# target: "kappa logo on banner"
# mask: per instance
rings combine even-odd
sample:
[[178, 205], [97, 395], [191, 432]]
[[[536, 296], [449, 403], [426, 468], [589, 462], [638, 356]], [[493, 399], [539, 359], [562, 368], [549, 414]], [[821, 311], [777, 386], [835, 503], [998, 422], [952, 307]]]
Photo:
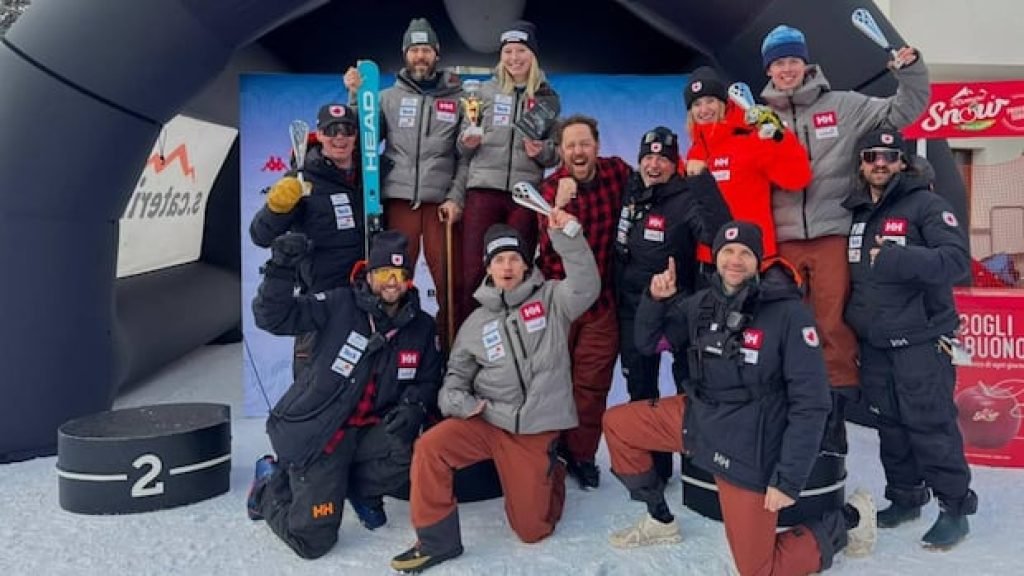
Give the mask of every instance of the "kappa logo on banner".
[[838, 118], [835, 111], [828, 111], [813, 115], [812, 121], [815, 129], [815, 135], [817, 139], [836, 138], [838, 135]]
[[520, 315], [524, 322], [528, 333], [532, 333], [546, 328], [546, 319], [544, 306], [541, 302], [537, 301], [523, 305], [520, 309]]
[[456, 122], [457, 118], [457, 103], [452, 100], [440, 99], [435, 102], [435, 117], [440, 121], [450, 123]]
[[815, 328], [813, 327], [806, 327], [802, 328], [802, 333], [803, 339], [808, 346], [816, 348], [820, 346], [820, 341], [817, 333]]
[[908, 221], [904, 218], [888, 218], [884, 220], [882, 229], [883, 235], [894, 235], [905, 236], [907, 233]]

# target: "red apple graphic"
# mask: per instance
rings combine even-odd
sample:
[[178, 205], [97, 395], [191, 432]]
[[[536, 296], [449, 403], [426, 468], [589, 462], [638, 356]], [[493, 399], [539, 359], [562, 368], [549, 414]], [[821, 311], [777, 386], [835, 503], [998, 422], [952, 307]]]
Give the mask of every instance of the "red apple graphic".
[[958, 422], [966, 443], [974, 447], [988, 449], [1002, 448], [1014, 438], [1019, 430], [1022, 410], [1015, 397], [1018, 393], [1008, 386], [1019, 381], [1011, 380], [1001, 382], [990, 387], [980, 381], [976, 386], [965, 389], [955, 397], [955, 402], [959, 411]]

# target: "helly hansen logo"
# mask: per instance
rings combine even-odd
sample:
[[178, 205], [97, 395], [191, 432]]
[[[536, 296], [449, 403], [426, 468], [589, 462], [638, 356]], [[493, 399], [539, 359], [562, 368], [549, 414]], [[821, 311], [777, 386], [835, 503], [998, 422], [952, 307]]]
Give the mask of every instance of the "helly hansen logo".
[[542, 302], [534, 302], [523, 306], [521, 309], [520, 313], [524, 321], [529, 321], [544, 316], [545, 312]]
[[450, 100], [436, 100], [436, 110], [439, 112], [444, 112], [455, 113], [457, 109], [455, 101]]
[[414, 367], [418, 366], [420, 355], [418, 351], [400, 351], [398, 357], [398, 366], [403, 368]]
[[887, 218], [883, 224], [883, 235], [906, 235], [908, 222], [907, 219], [901, 218]]
[[730, 160], [729, 157], [717, 157], [712, 160], [712, 167], [717, 169], [720, 168], [729, 168], [730, 164]]
[[762, 330], [756, 329], [746, 329], [743, 333], [743, 347], [749, 349], [756, 350], [760, 350], [763, 344], [764, 335]]
[[664, 216], [658, 215], [651, 215], [648, 217], [647, 228], [655, 230], [659, 230], [663, 231], [665, 228], [665, 220]]
[[713, 456], [713, 463], [725, 469], [729, 468], [731, 463], [728, 457], [716, 451]]
[[314, 505], [312, 507], [312, 519], [318, 519], [333, 516], [335, 512], [333, 502], [325, 502], [325, 503]]
[[813, 118], [813, 123], [815, 128], [832, 127], [837, 125], [837, 117], [834, 111], [815, 114]]

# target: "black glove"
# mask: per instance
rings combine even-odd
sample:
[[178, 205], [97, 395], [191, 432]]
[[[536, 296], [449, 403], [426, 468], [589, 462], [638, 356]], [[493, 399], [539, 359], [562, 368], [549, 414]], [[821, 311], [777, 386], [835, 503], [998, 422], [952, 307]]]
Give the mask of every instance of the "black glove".
[[305, 234], [299, 233], [286, 233], [274, 239], [271, 248], [271, 262], [277, 266], [288, 267], [295, 267], [312, 249], [312, 242]]
[[416, 438], [420, 431], [425, 415], [424, 407], [417, 403], [402, 403], [395, 407], [384, 416], [383, 423], [386, 431], [408, 444]]

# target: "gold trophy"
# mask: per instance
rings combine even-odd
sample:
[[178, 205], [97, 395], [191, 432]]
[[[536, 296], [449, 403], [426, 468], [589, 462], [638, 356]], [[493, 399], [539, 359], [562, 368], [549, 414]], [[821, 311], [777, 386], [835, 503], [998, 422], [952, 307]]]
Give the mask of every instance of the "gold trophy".
[[471, 125], [465, 130], [464, 135], [469, 136], [483, 136], [483, 130], [480, 125], [481, 119], [481, 111], [482, 101], [479, 94], [481, 84], [479, 80], [473, 79], [468, 79], [463, 82], [462, 87], [465, 97], [461, 98], [461, 102], [466, 116]]

